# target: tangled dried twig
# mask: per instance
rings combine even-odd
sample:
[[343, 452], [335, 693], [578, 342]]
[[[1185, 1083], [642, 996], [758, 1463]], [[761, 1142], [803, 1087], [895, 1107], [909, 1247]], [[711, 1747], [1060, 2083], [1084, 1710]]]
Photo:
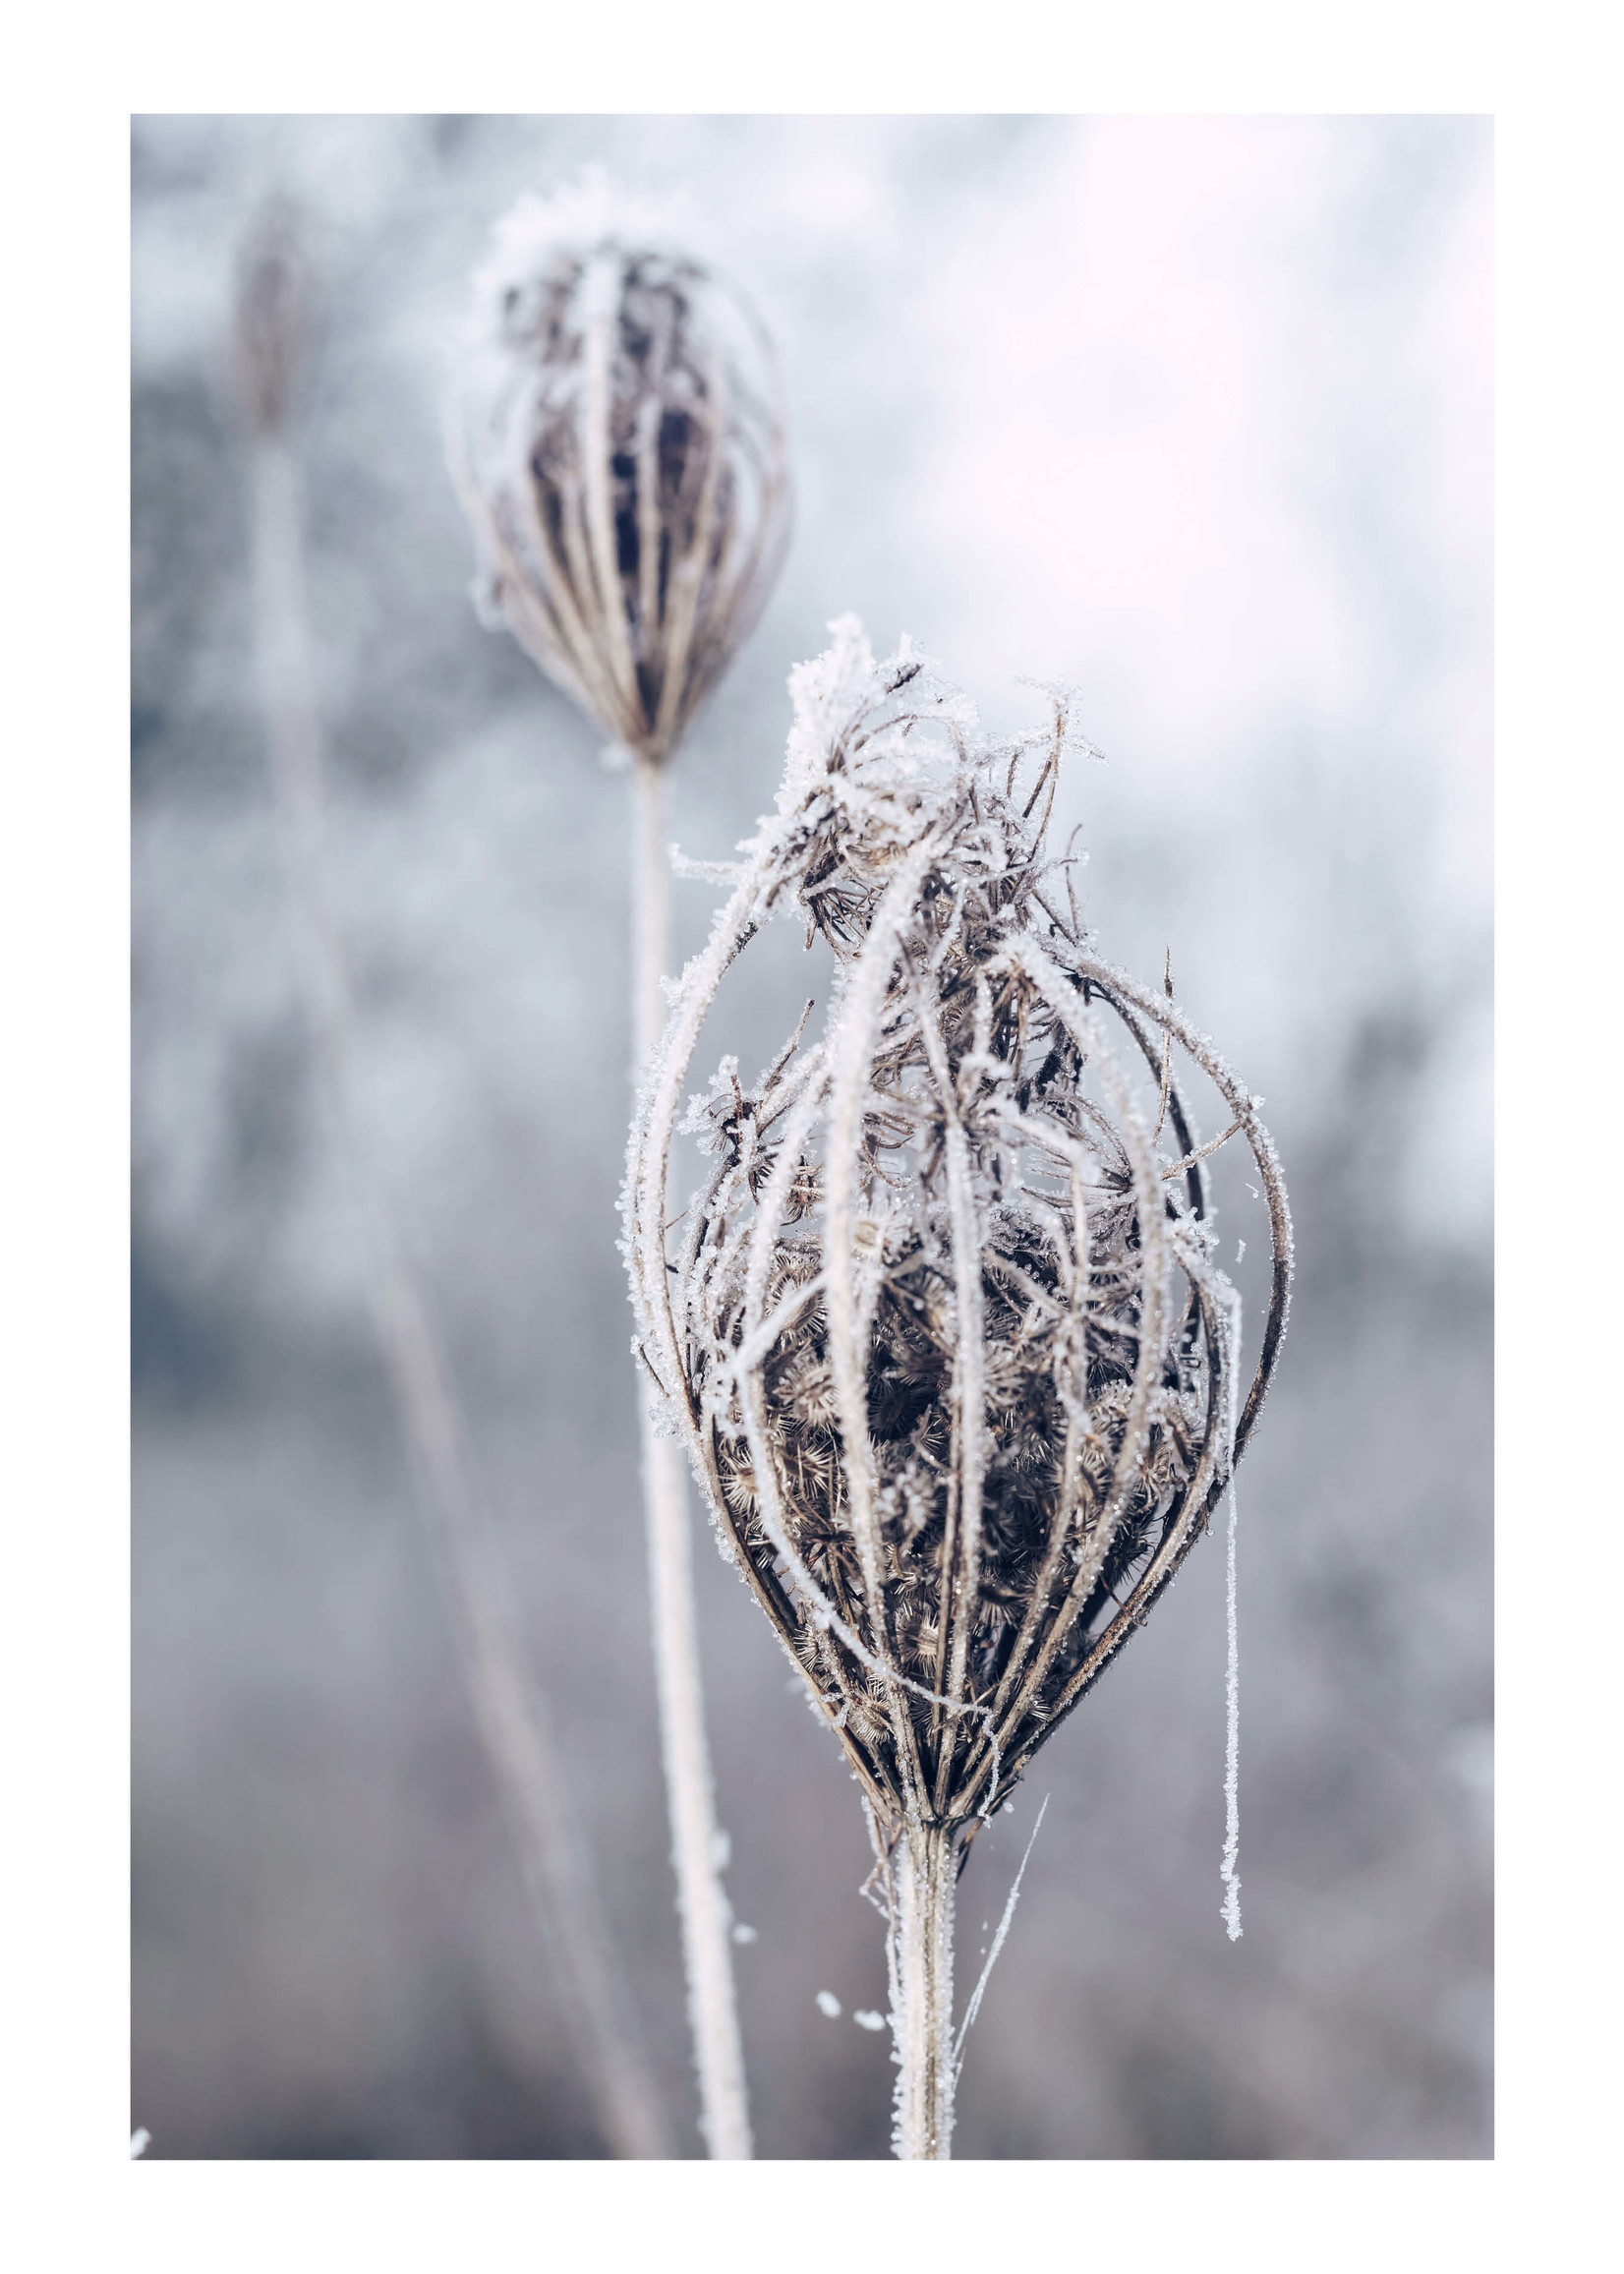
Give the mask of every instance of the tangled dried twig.
[[[1253, 1100], [1172, 1002], [1101, 961], [1073, 913], [1061, 915], [1043, 841], [1063, 754], [1076, 742], [1067, 691], [1054, 689], [1049, 729], [1003, 742], [977, 735], [973, 711], [909, 646], [881, 668], [849, 617], [827, 655], [791, 677], [797, 714], [777, 813], [752, 844], [708, 946], [685, 971], [629, 1150], [626, 1247], [643, 1351], [704, 1488], [720, 1535], [844, 1749], [868, 1805], [892, 1925], [899, 2153], [945, 2156], [951, 2134], [951, 1891], [969, 1838], [1145, 1615], [1210, 1518], [1254, 1424], [1285, 1327], [1292, 1235], [1277, 1160]], [[789, 912], [832, 948], [838, 974], [824, 1035], [808, 1042], [805, 1019], [754, 1086], [726, 1060], [682, 1125], [712, 1160], [672, 1259], [667, 1183], [682, 1083], [718, 981], [757, 927]], [[1244, 1400], [1238, 1366], [1238, 1296], [1214, 1261], [1203, 1162], [1237, 1135], [1252, 1149], [1267, 1200], [1275, 1265], [1259, 1359]], [[1180, 1051], [1224, 1098], [1225, 1137], [1200, 1143], [1173, 1060]], [[1159, 1100], [1154, 1129], [1129, 1073], [1136, 1059]]]

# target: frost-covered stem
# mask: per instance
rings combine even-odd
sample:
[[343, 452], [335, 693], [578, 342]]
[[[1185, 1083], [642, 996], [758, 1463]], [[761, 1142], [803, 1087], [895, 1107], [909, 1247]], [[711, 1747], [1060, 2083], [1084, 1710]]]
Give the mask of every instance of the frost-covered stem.
[[895, 2105], [894, 2152], [902, 2160], [950, 2160], [955, 2079], [953, 2029], [953, 1928], [957, 1870], [951, 1828], [914, 1821], [905, 1828], [897, 1846], [892, 1962], [896, 2008], [892, 2019], [899, 2074]]
[[307, 996], [319, 1073], [365, 1234], [368, 1302], [430, 1520], [475, 1718], [513, 1836], [535, 1923], [607, 2137], [619, 2156], [656, 2159], [672, 2153], [658, 2091], [644, 2062], [601, 1918], [588, 1852], [574, 1819], [542, 1697], [530, 1682], [514, 1632], [504, 1576], [467, 1471], [461, 1419], [452, 1380], [411, 1266], [379, 1162], [369, 1145], [354, 1093], [348, 987], [327, 887], [323, 820], [323, 740], [316, 690], [305, 589], [297, 466], [284, 441], [261, 435], [252, 449], [252, 510], [257, 659], [270, 776], [295, 913], [301, 932]]
[[634, 1021], [634, 1080], [641, 1080], [665, 1028], [667, 1009], [662, 983], [668, 953], [669, 913], [669, 867], [664, 840], [666, 822], [664, 767], [660, 762], [640, 755], [635, 760], [632, 885]]
[[[638, 1388], [653, 1631], [663, 1753], [704, 2136], [713, 2159], [748, 2159], [753, 2153], [731, 1958], [731, 1913], [722, 1883], [725, 1842], [716, 1819], [713, 1776], [705, 1725], [683, 1450], [678, 1438], [656, 1436], [644, 1378]], [[666, 1004], [661, 982], [667, 957], [668, 872], [663, 842], [664, 783], [660, 764], [641, 755], [636, 759], [633, 892], [636, 1072], [640, 1079], [665, 1027]]]

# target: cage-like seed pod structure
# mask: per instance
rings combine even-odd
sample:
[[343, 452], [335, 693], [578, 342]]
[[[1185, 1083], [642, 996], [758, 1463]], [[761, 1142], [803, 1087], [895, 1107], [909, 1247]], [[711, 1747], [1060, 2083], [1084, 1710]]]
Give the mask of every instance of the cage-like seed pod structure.
[[[719, 1533], [839, 1738], [869, 1806], [891, 1934], [899, 2153], [945, 2156], [951, 2129], [951, 1890], [969, 1838], [1145, 1615], [1210, 1519], [1254, 1423], [1285, 1328], [1291, 1226], [1275, 1153], [1251, 1098], [1163, 991], [1143, 988], [1097, 957], [1044, 838], [1060, 762], [1073, 735], [1064, 692], [1045, 731], [1000, 742], [975, 735], [973, 710], [907, 648], [882, 668], [848, 617], [829, 654], [791, 677], [797, 713], [778, 811], [751, 845], [708, 946], [685, 972], [632, 1138], [625, 1203], [639, 1348], [701, 1481]], [[838, 972], [824, 1033], [808, 1041], [805, 1024], [750, 1089], [729, 1059], [681, 1124], [711, 1158], [672, 1249], [667, 1182], [683, 1082], [718, 980], [756, 928], [783, 912], [831, 945]], [[1239, 1298], [1214, 1261], [1204, 1160], [1239, 1136], [1254, 1158], [1274, 1246], [1270, 1306], [1248, 1384], [1240, 1375]], [[1201, 1145], [1174, 1059], [1197, 1066], [1223, 1098], [1224, 1134]]]
[[527, 197], [506, 216], [479, 272], [449, 413], [448, 455], [482, 561], [476, 597], [485, 620], [510, 630], [540, 668], [624, 748], [647, 760], [664, 761], [756, 621], [780, 567], [789, 528], [789, 490], [780, 378], [769, 335], [740, 293], [693, 257], [662, 246], [645, 216], [613, 204], [601, 185], [544, 202]]

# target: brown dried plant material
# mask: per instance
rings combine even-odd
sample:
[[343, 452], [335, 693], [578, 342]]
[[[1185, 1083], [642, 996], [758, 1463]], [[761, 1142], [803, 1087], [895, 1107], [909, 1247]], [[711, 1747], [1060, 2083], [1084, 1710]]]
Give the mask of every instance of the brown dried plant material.
[[[625, 1206], [640, 1350], [703, 1487], [719, 1533], [843, 1748], [868, 1808], [891, 1941], [899, 2154], [944, 2157], [952, 2137], [952, 1892], [969, 1840], [1145, 1615], [1212, 1516], [1253, 1426], [1285, 1328], [1292, 1234], [1277, 1160], [1252, 1099], [1162, 989], [1146, 989], [1099, 959], [1044, 840], [1060, 763], [1074, 736], [1069, 696], [1053, 690], [1050, 728], [1003, 742], [978, 735], [972, 708], [908, 648], [878, 668], [855, 620], [841, 619], [831, 652], [792, 675], [796, 714], [778, 809], [749, 846], [707, 948], [685, 971], [632, 1137]], [[673, 1226], [666, 1186], [682, 1086], [718, 980], [771, 915], [789, 914], [833, 949], [837, 974], [823, 1033], [809, 1040], [806, 1019], [753, 1086], [726, 1060], [681, 1125], [710, 1156], [708, 1179]], [[1239, 1297], [1215, 1262], [1203, 1162], [1236, 1137], [1253, 1153], [1274, 1242], [1271, 1301], [1249, 1385], [1239, 1374]], [[1189, 1062], [1220, 1094], [1223, 1135], [1200, 1143], [1178, 1062]]]
[[481, 550], [481, 613], [510, 629], [541, 669], [627, 750], [656, 762], [667, 756], [753, 625], [780, 567], [788, 531], [789, 492], [779, 376], [769, 337], [742, 296], [698, 261], [660, 242], [658, 227], [591, 186], [546, 203], [527, 198], [509, 214], [476, 282], [474, 311], [460, 362], [448, 442], [452, 468]]

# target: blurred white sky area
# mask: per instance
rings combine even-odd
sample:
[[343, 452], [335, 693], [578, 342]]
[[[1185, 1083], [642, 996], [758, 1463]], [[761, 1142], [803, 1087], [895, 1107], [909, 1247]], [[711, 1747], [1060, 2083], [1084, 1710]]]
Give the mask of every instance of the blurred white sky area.
[[[1447, 118], [589, 118], [447, 120], [147, 118], [138, 122], [134, 338], [138, 379], [217, 366], [233, 243], [261, 194], [282, 187], [304, 201], [345, 295], [334, 345], [373, 359], [370, 385], [403, 393], [424, 459], [389, 469], [403, 487], [442, 482], [431, 441], [446, 341], [490, 222], [511, 198], [602, 162], [629, 188], [670, 198], [685, 229], [752, 294], [781, 343], [791, 405], [799, 520], [785, 581], [749, 652], [756, 810], [773, 789], [787, 706], [768, 693], [839, 611], [855, 607], [882, 652], [909, 630], [1001, 725], [1034, 715], [1018, 674], [1075, 682], [1086, 729], [1112, 762], [1069, 782], [1058, 819], [1085, 822], [1088, 903], [1107, 954], [1146, 971], [1171, 948], [1181, 991], [1261, 1087], [1328, 1095], [1349, 1020], [1368, 1011], [1415, 1016], [1433, 1037], [1395, 1195], [1412, 1238], [1479, 1248], [1489, 1211], [1490, 126]], [[736, 691], [712, 712], [712, 734], [739, 715]]]

